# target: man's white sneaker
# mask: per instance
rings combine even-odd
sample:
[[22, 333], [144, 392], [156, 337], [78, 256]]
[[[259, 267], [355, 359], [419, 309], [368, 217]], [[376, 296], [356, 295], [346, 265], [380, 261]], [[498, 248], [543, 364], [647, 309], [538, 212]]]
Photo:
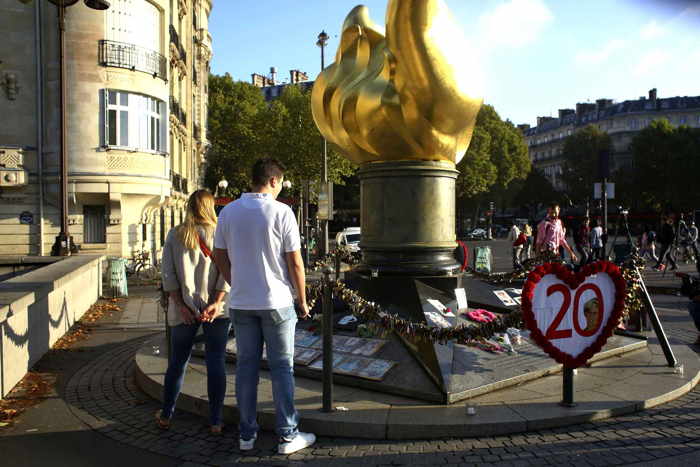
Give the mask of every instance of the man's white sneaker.
[[280, 442], [278, 449], [279, 454], [291, 454], [307, 447], [311, 446], [316, 440], [316, 436], [312, 433], [308, 433], [298, 432], [296, 436], [291, 441], [287, 442]]
[[239, 438], [239, 447], [241, 451], [246, 451], [251, 450], [254, 448], [255, 442], [257, 438], [257, 434], [256, 434], [249, 440], [245, 440], [241, 438]]

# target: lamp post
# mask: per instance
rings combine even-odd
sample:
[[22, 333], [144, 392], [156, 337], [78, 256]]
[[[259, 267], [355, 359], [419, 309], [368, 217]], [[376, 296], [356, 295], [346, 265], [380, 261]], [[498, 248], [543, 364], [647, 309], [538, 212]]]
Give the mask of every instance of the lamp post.
[[[69, 233], [68, 226], [67, 177], [66, 108], [65, 50], [65, 22], [66, 8], [75, 4], [79, 0], [48, 0], [58, 7], [58, 14], [59, 45], [60, 53], [59, 59], [60, 71], [59, 93], [60, 97], [60, 157], [59, 161], [60, 175], [60, 196], [61, 228], [52, 248], [52, 256], [69, 256], [72, 252], [76, 251]], [[111, 6], [108, 0], [84, 0], [85, 5], [94, 10], [106, 10]]]
[[[316, 44], [321, 50], [321, 71], [325, 70], [325, 60], [324, 51], [329, 37], [323, 29], [318, 36]], [[323, 137], [323, 160], [322, 183], [325, 187], [328, 187], [328, 181], [327, 140]], [[327, 255], [329, 251], [328, 230], [328, 219], [324, 219], [322, 222], [322, 251], [323, 255]], [[329, 205], [329, 210], [331, 209]]]

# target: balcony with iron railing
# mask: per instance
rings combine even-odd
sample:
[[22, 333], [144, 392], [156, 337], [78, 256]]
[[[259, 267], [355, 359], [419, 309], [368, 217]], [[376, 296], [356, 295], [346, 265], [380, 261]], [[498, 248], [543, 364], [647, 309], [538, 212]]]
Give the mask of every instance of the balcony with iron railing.
[[186, 126], [187, 122], [187, 117], [185, 112], [175, 97], [171, 95], [170, 98], [170, 114], [175, 116], [182, 124]]
[[155, 78], [157, 77], [167, 81], [167, 61], [165, 57], [158, 52], [139, 46], [132, 44], [108, 40], [100, 40], [98, 47], [99, 62], [101, 66], [123, 68], [143, 72], [150, 74]]
[[179, 35], [173, 25], [171, 24], [169, 28], [170, 36], [170, 41], [176, 48], [179, 54], [182, 61], [186, 63], [187, 55], [183, 45], [180, 40]]

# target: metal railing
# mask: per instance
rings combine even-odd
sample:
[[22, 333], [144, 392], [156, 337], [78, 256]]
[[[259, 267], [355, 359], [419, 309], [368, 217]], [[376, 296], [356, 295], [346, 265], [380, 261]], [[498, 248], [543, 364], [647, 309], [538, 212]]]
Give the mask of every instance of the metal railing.
[[176, 47], [182, 60], [182, 61], [186, 63], [186, 59], [187, 55], [185, 50], [180, 40], [179, 35], [173, 25], [171, 24], [169, 27], [170, 38], [170, 42], [174, 44]]
[[103, 66], [117, 67], [148, 73], [155, 77], [167, 80], [167, 61], [165, 57], [157, 52], [137, 45], [108, 40], [99, 40], [99, 63]]
[[183, 125], [187, 125], [187, 118], [186, 114], [175, 97], [171, 95], [170, 98], [170, 113], [176, 117]]

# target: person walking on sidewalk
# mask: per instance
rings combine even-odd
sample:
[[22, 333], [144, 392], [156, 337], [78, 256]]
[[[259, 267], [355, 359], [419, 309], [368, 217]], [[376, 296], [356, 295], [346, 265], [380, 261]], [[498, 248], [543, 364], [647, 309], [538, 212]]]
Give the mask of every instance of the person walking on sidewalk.
[[580, 267], [588, 263], [590, 254], [590, 231], [589, 220], [586, 216], [583, 220], [578, 228], [575, 233], [574, 239], [576, 250], [581, 254]]
[[239, 446], [242, 451], [253, 450], [259, 428], [257, 421], [257, 396], [260, 364], [264, 343], [269, 364], [276, 415], [276, 432], [280, 439], [277, 451], [281, 454], [290, 454], [315, 443], [315, 434], [298, 432], [299, 416], [294, 403], [295, 384], [293, 374], [294, 338], [297, 319], [294, 304], [294, 291], [302, 318], [309, 318], [309, 312], [305, 292], [305, 274], [298, 226], [293, 212], [289, 206], [276, 200], [282, 188], [285, 167], [276, 159], [260, 159], [252, 167], [252, 192], [243, 194], [241, 198], [229, 204], [221, 211], [215, 237], [215, 261], [231, 286], [228, 306], [236, 337], [237, 354], [236, 377], [236, 394], [240, 418]]
[[519, 269], [521, 265], [519, 257], [522, 249], [522, 244], [516, 247], [515, 243], [520, 235], [520, 230], [517, 225], [514, 223], [509, 231], [507, 239], [512, 246], [512, 263], [514, 269]]
[[183, 381], [186, 368], [197, 331], [202, 325], [205, 337], [210, 429], [213, 434], [220, 434], [222, 430], [222, 410], [226, 389], [225, 366], [225, 354], [227, 338], [231, 325], [230, 320], [223, 312], [224, 299], [230, 288], [211, 259], [211, 252], [217, 219], [214, 208], [215, 202], [212, 194], [205, 190], [197, 190], [189, 197], [184, 223], [169, 232], [164, 245], [162, 264], [163, 289], [169, 294], [167, 316], [171, 334], [169, 360], [164, 383], [162, 409], [156, 413], [156, 422], [163, 430], [168, 428]]
[[603, 232], [602, 223], [600, 219], [596, 219], [596, 226], [591, 230], [590, 235], [590, 243], [592, 251], [591, 261], [602, 260], [604, 259], [604, 253]]
[[557, 256], [560, 256], [560, 247], [569, 252], [573, 262], [577, 262], [577, 256], [566, 240], [565, 230], [559, 217], [560, 211], [560, 206], [554, 202], [548, 209], [547, 217], [538, 224], [538, 229], [536, 243], [536, 250], [538, 254], [547, 251], [553, 253]]
[[659, 255], [659, 259], [657, 263], [654, 267], [655, 270], [662, 271], [665, 269], [665, 262], [670, 262], [672, 271], [677, 269], [677, 265], [673, 256], [671, 247], [674, 242], [676, 233], [673, 227], [673, 220], [672, 216], [667, 216], [662, 226], [658, 239], [661, 244], [661, 251]]
[[522, 261], [526, 260], [531, 258], [531, 252], [533, 241], [533, 232], [532, 228], [528, 222], [524, 223], [523, 231], [527, 240], [522, 253], [521, 260]]

